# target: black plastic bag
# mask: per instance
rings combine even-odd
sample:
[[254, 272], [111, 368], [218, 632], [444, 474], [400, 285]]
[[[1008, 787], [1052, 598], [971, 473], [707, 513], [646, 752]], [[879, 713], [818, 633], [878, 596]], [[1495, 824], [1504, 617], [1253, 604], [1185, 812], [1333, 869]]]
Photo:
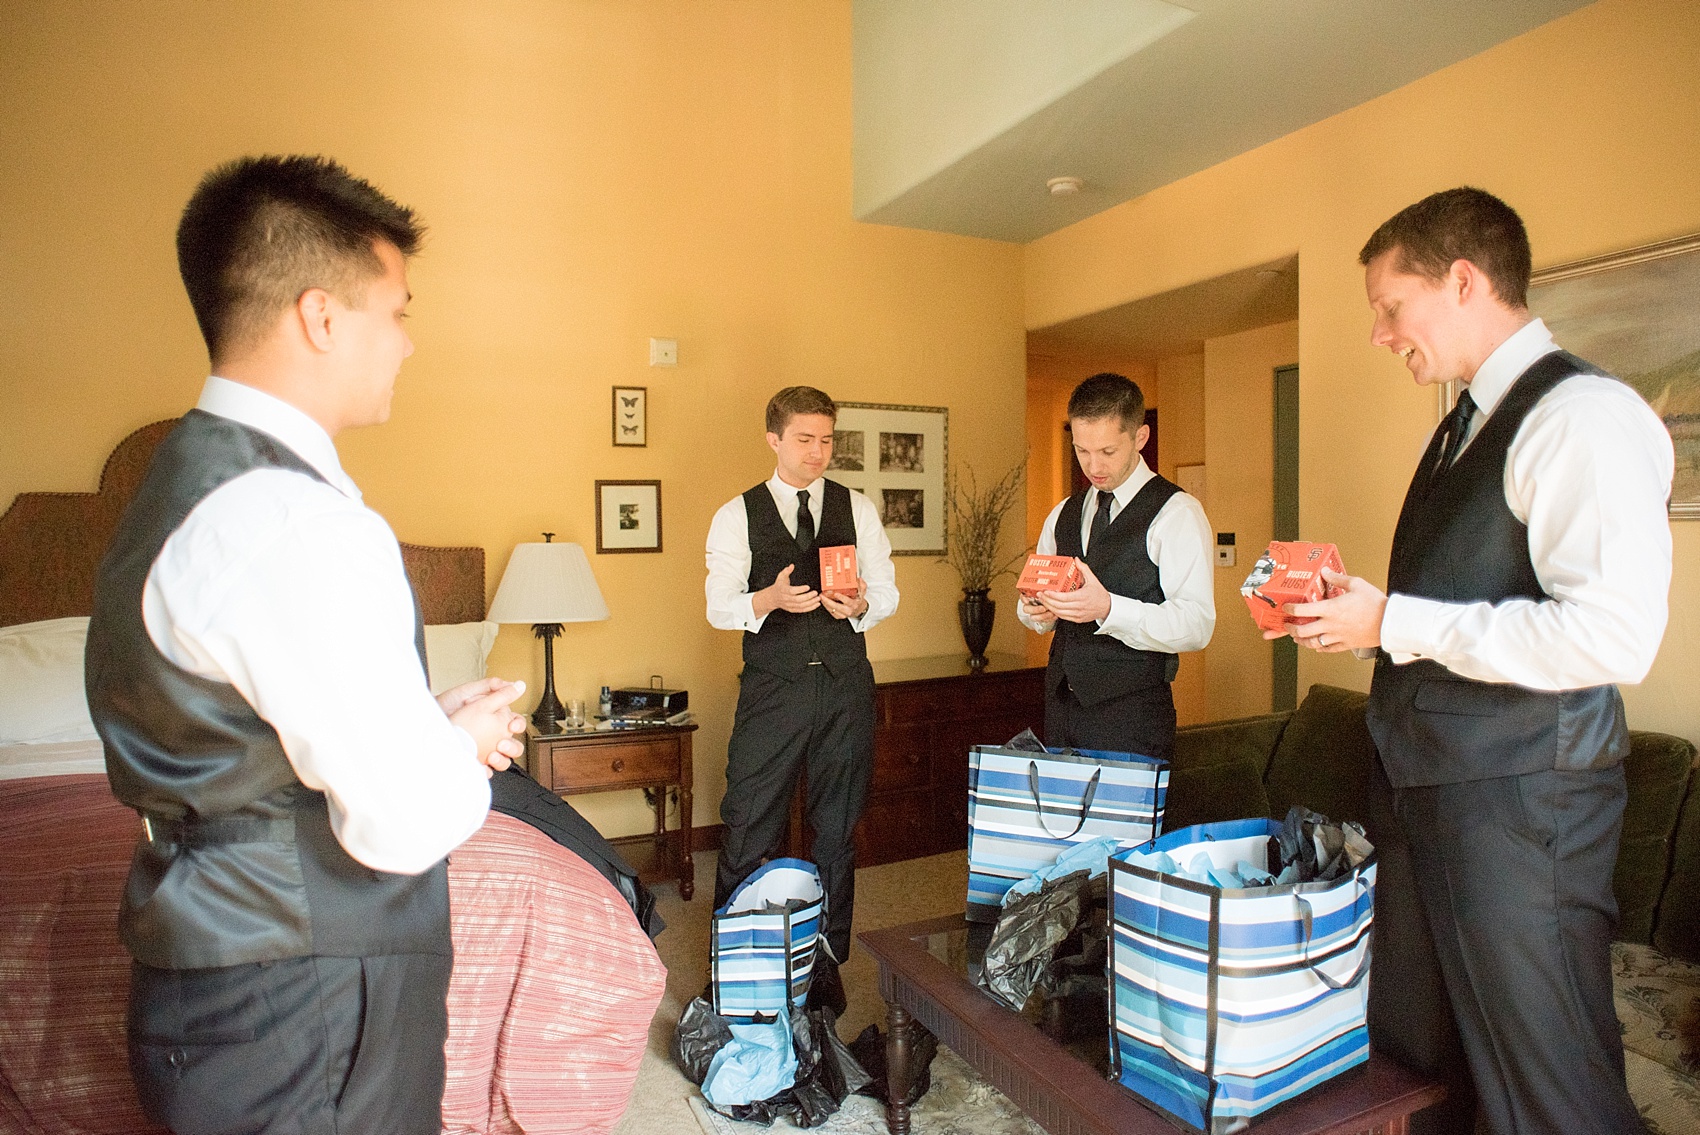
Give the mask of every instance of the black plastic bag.
[[[889, 1106], [889, 1070], [887, 1060], [887, 1038], [876, 1025], [870, 1024], [849, 1046], [849, 1053], [871, 1079], [858, 1091]], [[931, 1087], [930, 1068], [938, 1046], [937, 1037], [918, 1023], [911, 1023], [914, 1036], [912, 1061], [920, 1070], [912, 1078], [904, 1106], [914, 1106]]]
[[706, 998], [698, 997], [686, 1006], [676, 1027], [672, 1055], [683, 1074], [694, 1084], [701, 1086], [715, 1055], [733, 1038], [726, 1019], [714, 1013], [711, 1003]]
[[[812, 1009], [792, 1009], [790, 1023], [797, 1070], [792, 1085], [767, 1099], [723, 1109], [714, 1108], [732, 1119], [768, 1125], [781, 1116], [797, 1127], [817, 1127], [837, 1112], [848, 1095], [865, 1089], [871, 1077], [836, 1034], [836, 1017], [829, 1008], [819, 1007]], [[716, 1055], [733, 1038], [727, 1019], [714, 1013], [711, 1002], [699, 996], [687, 1005], [676, 1028], [673, 1046], [674, 1060], [690, 1082], [701, 1086]]]
[[1013, 1011], [1020, 1012], [1043, 982], [1058, 946], [1071, 936], [1090, 902], [1092, 877], [1084, 870], [1045, 881], [1037, 891], [1015, 897], [1000, 911], [976, 983]]

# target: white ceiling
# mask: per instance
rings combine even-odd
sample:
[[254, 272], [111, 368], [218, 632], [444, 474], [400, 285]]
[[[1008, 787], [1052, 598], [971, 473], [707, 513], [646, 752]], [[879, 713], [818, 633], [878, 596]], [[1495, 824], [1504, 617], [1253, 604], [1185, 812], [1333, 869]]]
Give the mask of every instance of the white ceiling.
[[1145, 361], [1201, 351], [1206, 340], [1298, 318], [1298, 257], [1294, 255], [1073, 319], [1028, 333], [1027, 349], [1029, 356], [1063, 358], [1114, 355]]
[[[1350, 108], [1586, 5], [1587, 0], [1183, 0], [853, 0], [855, 215], [863, 220], [1023, 243]], [[1084, 178], [1086, 189], [1071, 198], [1051, 197], [1045, 181], [1064, 174]]]

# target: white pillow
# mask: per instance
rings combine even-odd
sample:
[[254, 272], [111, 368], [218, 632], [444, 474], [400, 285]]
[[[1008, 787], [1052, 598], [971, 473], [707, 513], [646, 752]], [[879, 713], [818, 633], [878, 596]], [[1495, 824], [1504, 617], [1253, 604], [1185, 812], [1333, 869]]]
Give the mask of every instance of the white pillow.
[[84, 684], [84, 654], [89, 618], [71, 617], [0, 628], [0, 744], [78, 741], [98, 738], [87, 708]]
[[487, 657], [501, 624], [485, 621], [456, 624], [426, 625], [425, 630], [426, 648], [431, 692], [435, 695], [459, 685], [485, 677]]

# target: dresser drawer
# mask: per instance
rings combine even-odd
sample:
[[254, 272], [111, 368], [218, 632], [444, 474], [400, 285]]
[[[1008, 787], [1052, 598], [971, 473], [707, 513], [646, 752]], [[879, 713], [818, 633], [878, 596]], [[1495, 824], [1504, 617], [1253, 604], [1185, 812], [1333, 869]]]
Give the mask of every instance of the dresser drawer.
[[933, 730], [926, 725], [906, 725], [876, 731], [875, 752], [871, 791], [878, 792], [894, 789], [916, 787], [928, 783], [931, 749], [934, 742]]
[[880, 690], [879, 695], [883, 700], [880, 725], [896, 725], [976, 718], [1008, 712], [1011, 700], [1018, 700], [1034, 682], [1021, 676], [985, 675], [949, 681], [908, 684]]
[[615, 743], [552, 748], [548, 753], [550, 789], [557, 793], [575, 792], [593, 788], [652, 782], [676, 782], [680, 775], [680, 756], [677, 740], [667, 738], [652, 742]]

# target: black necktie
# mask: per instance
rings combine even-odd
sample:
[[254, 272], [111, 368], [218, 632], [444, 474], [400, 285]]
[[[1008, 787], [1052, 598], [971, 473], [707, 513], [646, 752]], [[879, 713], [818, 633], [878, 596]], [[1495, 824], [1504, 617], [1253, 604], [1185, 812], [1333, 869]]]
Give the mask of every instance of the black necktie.
[[798, 494], [798, 507], [796, 531], [796, 540], [800, 550], [807, 551], [813, 546], [815, 535], [815, 523], [811, 513], [808, 493], [804, 491]]
[[1461, 395], [1445, 422], [1445, 440], [1441, 457], [1433, 472], [1436, 478], [1453, 464], [1467, 439], [1469, 426], [1475, 410], [1475, 402], [1467, 389]]
[[1096, 509], [1091, 523], [1088, 550], [1097, 544], [1099, 538], [1108, 528], [1112, 519], [1111, 510], [1114, 500], [1113, 494], [1096, 490]]

